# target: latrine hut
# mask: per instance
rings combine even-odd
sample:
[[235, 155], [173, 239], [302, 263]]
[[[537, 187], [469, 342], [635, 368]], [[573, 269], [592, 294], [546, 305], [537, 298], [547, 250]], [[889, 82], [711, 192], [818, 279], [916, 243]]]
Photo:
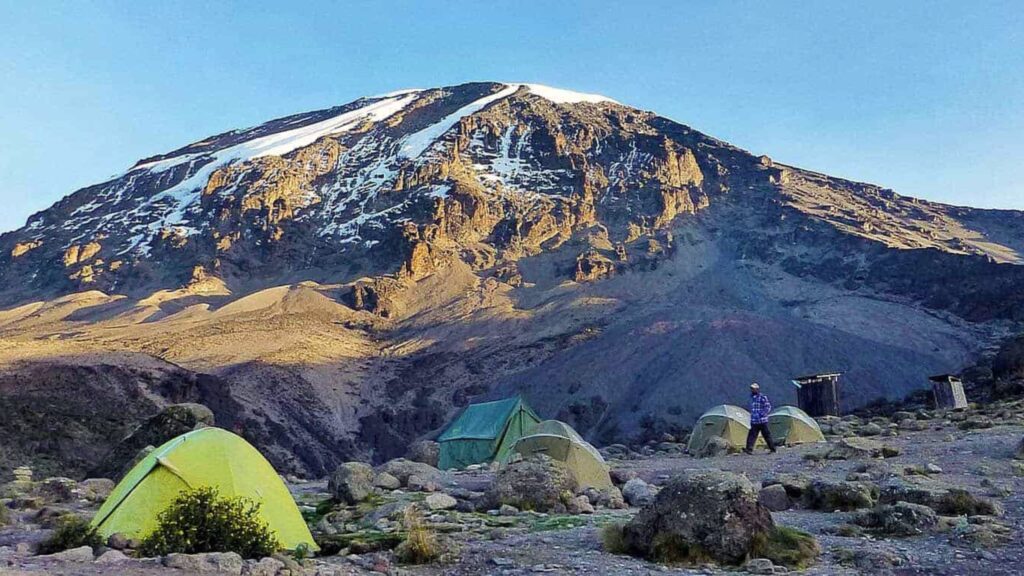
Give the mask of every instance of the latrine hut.
[[811, 417], [830, 416], [836, 416], [840, 415], [839, 406], [838, 381], [842, 373], [824, 373], [798, 377], [791, 381], [797, 387], [798, 407]]
[[960, 409], [967, 408], [968, 405], [962, 382], [959, 377], [949, 374], [942, 374], [929, 377], [929, 379], [932, 383], [932, 388], [936, 409]]

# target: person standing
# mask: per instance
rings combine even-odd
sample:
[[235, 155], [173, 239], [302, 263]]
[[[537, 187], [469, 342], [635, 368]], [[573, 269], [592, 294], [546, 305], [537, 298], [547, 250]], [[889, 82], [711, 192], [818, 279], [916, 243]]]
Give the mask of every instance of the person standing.
[[756, 442], [758, 434], [762, 435], [771, 453], [775, 453], [776, 449], [771, 436], [768, 426], [768, 416], [772, 409], [772, 406], [767, 396], [761, 393], [759, 384], [755, 382], [750, 385], [751, 399], [750, 403], [751, 425], [744, 452], [752, 455], [754, 446]]

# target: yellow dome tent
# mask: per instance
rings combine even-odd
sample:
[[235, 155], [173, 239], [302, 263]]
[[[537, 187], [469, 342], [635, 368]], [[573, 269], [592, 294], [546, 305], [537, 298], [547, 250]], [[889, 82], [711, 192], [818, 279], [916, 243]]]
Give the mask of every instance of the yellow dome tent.
[[225, 497], [246, 497], [261, 504], [260, 513], [283, 547], [292, 550], [304, 543], [314, 552], [318, 548], [290, 493], [270, 463], [253, 447], [241, 437], [222, 429], [209, 427], [189, 432], [166, 442], [133, 467], [115, 488], [93, 519], [92, 524], [104, 538], [118, 532], [132, 538], [144, 538], [156, 528], [159, 515], [182, 491], [202, 487], [214, 487]]
[[[727, 441], [732, 447], [741, 449], [745, 447], [747, 436], [750, 430], [750, 413], [744, 409], [733, 405], [719, 405], [708, 410], [699, 418], [691, 434], [687, 447], [689, 454], [696, 454], [703, 449], [712, 437], [720, 437]], [[762, 444], [763, 440], [759, 435], [757, 443]]]
[[526, 457], [536, 454], [544, 454], [564, 463], [580, 488], [594, 487], [598, 490], [613, 487], [607, 465], [597, 449], [587, 442], [568, 424], [555, 420], [547, 420], [537, 424], [528, 436], [521, 437], [512, 448], [514, 452]]
[[768, 426], [774, 441], [780, 445], [786, 444], [791, 445], [805, 443], [825, 442], [825, 439], [816, 421], [802, 410], [793, 406], [781, 406], [770, 413], [768, 417]]

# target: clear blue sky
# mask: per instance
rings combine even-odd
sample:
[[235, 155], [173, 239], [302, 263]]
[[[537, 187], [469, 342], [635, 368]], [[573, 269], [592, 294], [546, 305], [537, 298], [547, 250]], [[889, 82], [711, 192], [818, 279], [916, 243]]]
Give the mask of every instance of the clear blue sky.
[[624, 103], [652, 110], [757, 153], [767, 153], [779, 161], [894, 188], [900, 193], [959, 204], [1024, 209], [1024, 6], [1021, 2], [871, 1], [822, 1], [506, 2], [496, 9], [488, 2], [144, 2], [0, 0], [0, 231], [22, 226], [27, 216], [80, 187], [103, 180], [142, 157], [166, 151], [211, 134], [404, 87], [432, 87], [474, 80], [527, 81], [604, 94]]

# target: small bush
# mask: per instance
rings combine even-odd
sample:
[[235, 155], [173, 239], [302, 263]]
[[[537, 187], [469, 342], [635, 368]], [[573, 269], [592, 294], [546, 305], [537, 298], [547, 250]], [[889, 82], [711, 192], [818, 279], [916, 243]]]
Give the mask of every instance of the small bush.
[[95, 548], [102, 545], [102, 539], [88, 521], [76, 515], [68, 514], [61, 518], [54, 532], [39, 545], [38, 553], [42, 555], [58, 553], [70, 549], [88, 546]]
[[425, 526], [420, 510], [413, 505], [405, 509], [403, 520], [403, 526], [406, 532], [406, 539], [395, 550], [396, 557], [400, 563], [418, 565], [444, 560], [452, 551], [447, 548], [447, 541], [442, 539], [432, 530]]
[[609, 553], [621, 555], [630, 554], [630, 548], [626, 543], [623, 531], [625, 525], [621, 523], [610, 523], [605, 525], [601, 528], [600, 535], [603, 549]]
[[230, 498], [222, 497], [215, 488], [200, 488], [181, 493], [159, 516], [158, 525], [154, 531], [143, 539], [141, 550], [145, 556], [158, 556], [175, 553], [235, 552], [247, 559], [270, 556], [281, 548], [277, 538], [259, 514], [260, 504], [244, 497]]
[[292, 555], [295, 560], [300, 563], [311, 556], [311, 551], [309, 545], [305, 543], [300, 543], [293, 552]]
[[661, 533], [654, 537], [651, 548], [651, 559], [659, 563], [693, 565], [713, 563], [714, 559], [705, 549], [698, 544], [684, 539], [680, 536], [675, 534]]
[[802, 569], [814, 564], [821, 553], [821, 549], [814, 537], [802, 531], [787, 527], [777, 526], [766, 536], [760, 537], [755, 541], [751, 551], [751, 558], [768, 558], [774, 563], [797, 569]]
[[934, 508], [941, 514], [952, 516], [995, 515], [1000, 515], [1000, 510], [996, 504], [988, 500], [976, 497], [966, 490], [953, 488], [946, 492]]
[[10, 523], [10, 515], [9, 510], [7, 506], [4, 502], [0, 502], [0, 526], [4, 526]]

